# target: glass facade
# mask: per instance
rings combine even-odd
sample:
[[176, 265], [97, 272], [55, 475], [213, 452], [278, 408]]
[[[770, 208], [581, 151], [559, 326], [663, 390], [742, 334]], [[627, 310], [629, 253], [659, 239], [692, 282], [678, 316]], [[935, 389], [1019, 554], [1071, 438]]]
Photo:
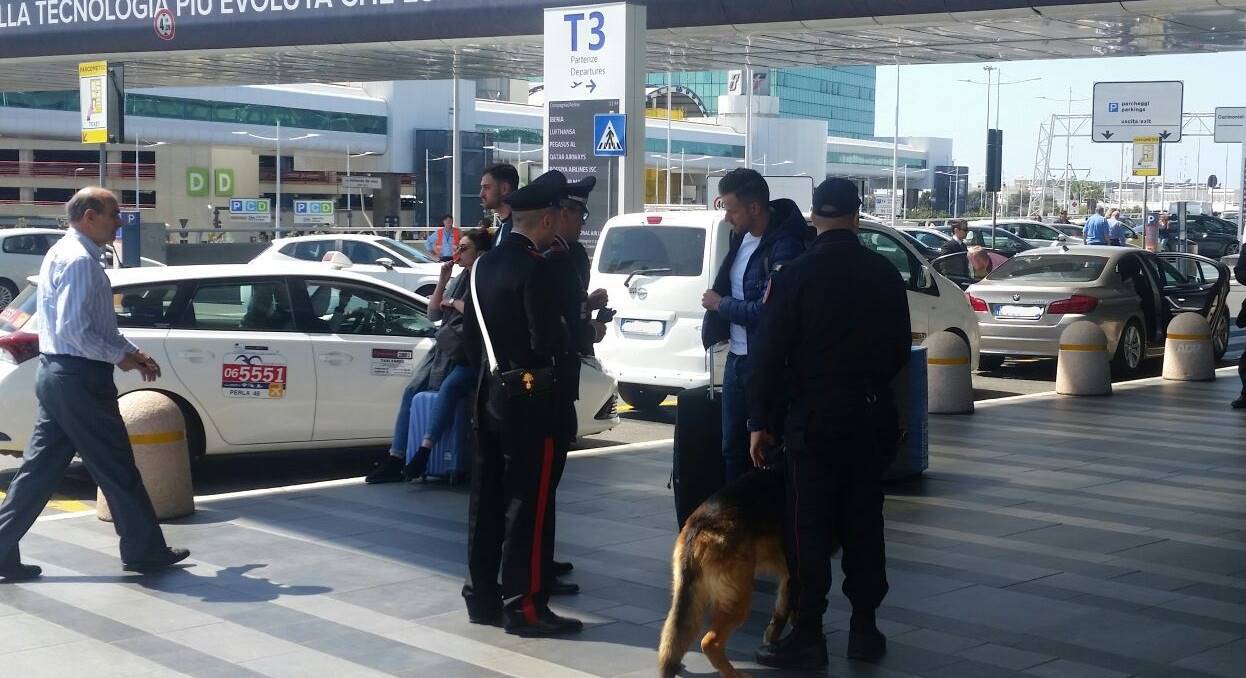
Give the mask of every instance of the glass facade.
[[[865, 165], [887, 167], [892, 167], [892, 158], [890, 154], [882, 155], [868, 155], [860, 153], [828, 152], [827, 157], [827, 163], [834, 164]], [[927, 160], [919, 158], [908, 158], [900, 156], [898, 160], [900, 166], [904, 166], [914, 169], [924, 169], [927, 165]]]
[[[828, 124], [828, 132], [831, 136], [851, 138], [871, 138], [874, 133], [875, 87], [875, 69], [872, 65], [846, 67], [815, 67], [792, 69], [777, 69], [770, 72], [771, 93], [780, 99], [779, 109], [781, 117], [825, 120]], [[672, 73], [672, 85], [688, 87], [701, 97], [710, 115], [717, 115], [717, 96], [728, 94], [728, 71]], [[665, 85], [667, 74], [657, 73], [648, 75], [650, 85]]]
[[[374, 134], [383, 135], [387, 133], [388, 117], [276, 106], [197, 100], [151, 95], [130, 94], [125, 101], [126, 114], [144, 117], [224, 123], [274, 125], [279, 119], [284, 126], [306, 129]], [[7, 107], [78, 112], [80, 107], [79, 91], [16, 92], [0, 92], [0, 107]]]

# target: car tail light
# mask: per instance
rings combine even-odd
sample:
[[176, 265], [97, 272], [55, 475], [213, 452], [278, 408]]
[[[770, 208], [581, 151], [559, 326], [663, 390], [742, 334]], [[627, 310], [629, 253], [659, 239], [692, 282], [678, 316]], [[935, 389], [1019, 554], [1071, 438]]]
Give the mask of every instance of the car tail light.
[[662, 216], [646, 216], [646, 222], [651, 225], [662, 224]]
[[1061, 314], [1087, 314], [1093, 311], [1097, 306], [1099, 301], [1097, 298], [1083, 295], [1074, 295], [1068, 299], [1058, 300], [1050, 303], [1047, 309], [1047, 313], [1052, 315]]
[[990, 309], [985, 301], [970, 294], [966, 293], [967, 300], [974, 312], [986, 312]]
[[39, 355], [39, 339], [37, 334], [17, 331], [0, 337], [0, 361], [20, 364]]

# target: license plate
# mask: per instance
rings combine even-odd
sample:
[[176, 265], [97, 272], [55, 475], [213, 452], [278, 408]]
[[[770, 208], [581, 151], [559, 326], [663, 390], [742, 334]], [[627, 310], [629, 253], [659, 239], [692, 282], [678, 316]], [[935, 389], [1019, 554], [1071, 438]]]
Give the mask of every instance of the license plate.
[[620, 322], [620, 331], [626, 334], [660, 337], [664, 334], [665, 325], [664, 321], [650, 320], [625, 319]]
[[1043, 313], [1043, 307], [1039, 306], [1001, 305], [997, 307], [996, 316], [1000, 318], [1023, 319], [1035, 320], [1041, 317]]

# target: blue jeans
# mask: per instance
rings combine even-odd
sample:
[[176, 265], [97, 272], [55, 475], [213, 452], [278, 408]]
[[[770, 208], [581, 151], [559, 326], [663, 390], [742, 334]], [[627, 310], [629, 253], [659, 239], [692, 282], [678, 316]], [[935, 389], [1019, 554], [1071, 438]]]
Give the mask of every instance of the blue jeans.
[[747, 382], [750, 372], [749, 357], [729, 353], [727, 358], [723, 383], [722, 404], [722, 451], [724, 462], [725, 483], [729, 484], [751, 469], [749, 455], [749, 434], [747, 428]]
[[[452, 368], [443, 380], [435, 403], [427, 436], [435, 445], [443, 433], [452, 426], [455, 411], [461, 400], [469, 394], [474, 381], [475, 372], [470, 366], [459, 365]], [[405, 455], [408, 444], [411, 401], [417, 391], [412, 387], [408, 387], [403, 393], [395, 424], [391, 453], [400, 456]]]

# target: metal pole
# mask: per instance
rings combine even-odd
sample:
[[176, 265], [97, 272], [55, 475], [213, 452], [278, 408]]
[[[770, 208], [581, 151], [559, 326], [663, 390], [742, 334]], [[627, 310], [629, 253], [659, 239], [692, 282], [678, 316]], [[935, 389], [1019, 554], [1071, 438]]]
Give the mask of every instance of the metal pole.
[[891, 225], [894, 229], [897, 225], [896, 216], [895, 194], [897, 186], [898, 152], [899, 119], [900, 111], [900, 66], [897, 60], [896, 67], [896, 88], [894, 112], [893, 147], [892, 146], [893, 156], [891, 190]]
[[352, 222], [351, 193], [350, 179], [351, 177], [351, 167], [350, 163], [351, 159], [350, 143], [346, 144], [346, 174], [348, 180], [346, 190], [346, 198], [347, 222], [348, 230], [351, 226]]
[[672, 143], [671, 136], [672, 132], [671, 128], [672, 102], [671, 90], [672, 84], [672, 74], [669, 69], [666, 74], [667, 87], [666, 96], [666, 111], [667, 115], [666, 134], [666, 152], [667, 174], [666, 181], [665, 204], [671, 204], [671, 189], [670, 185], [672, 165]]
[[[1070, 153], [1071, 135], [1070, 118], [1065, 118], [1066, 132], [1066, 151], [1065, 174], [1065, 196], [1064, 205], [1066, 210], [1070, 207], [1070, 191], [1071, 159]], [[1067, 114], [1071, 117], [1072, 88], [1070, 86], [1069, 91]]]
[[456, 51], [453, 57], [454, 63], [454, 70], [452, 84], [452, 94], [451, 123], [452, 131], [451, 186], [451, 214], [454, 225], [461, 227], [461, 202], [462, 144], [460, 128], [461, 124], [461, 118], [459, 102], [459, 86], [458, 55]]
[[741, 85], [747, 88], [746, 95], [745, 167], [752, 169], [752, 131], [753, 109], [753, 75], [751, 65], [747, 65], [743, 76], [745, 81]]
[[281, 167], [282, 163], [281, 150], [281, 124], [278, 118], [276, 125], [277, 132], [276, 145], [276, 204], [274, 205], [275, 213], [275, 232], [276, 238], [281, 238]]
[[429, 152], [426, 146], [425, 159], [425, 192], [424, 197], [426, 217], [424, 223], [426, 230], [429, 226], [430, 220], [430, 204], [431, 200], [430, 193], [429, 171], [430, 165], [429, 156]]
[[106, 187], [106, 179], [107, 157], [106, 144], [99, 144], [99, 187]]
[[[1142, 245], [1142, 249], [1147, 249], [1148, 219], [1149, 221], [1148, 207], [1149, 175], [1144, 176], [1144, 187], [1142, 203], [1142, 220], [1143, 224]], [[1157, 247], [1158, 250], [1158, 242]]]
[[[989, 135], [991, 105], [990, 101], [991, 89], [991, 79], [993, 67], [984, 65], [983, 69], [987, 72], [986, 93], [986, 126]], [[982, 207], [984, 211], [986, 207], [986, 191], [982, 192]], [[994, 241], [994, 231], [992, 235]], [[985, 181], [984, 188], [985, 190]]]
[[907, 164], [904, 170], [902, 201], [903, 217], [907, 221]]
[[685, 195], [686, 173], [685, 169], [686, 153], [684, 149], [681, 149], [681, 179], [680, 202], [682, 206], [685, 202]]
[[135, 153], [134, 157], [135, 173], [135, 209], [140, 210], [140, 186], [139, 163], [139, 138], [136, 132], [135, 137]]

